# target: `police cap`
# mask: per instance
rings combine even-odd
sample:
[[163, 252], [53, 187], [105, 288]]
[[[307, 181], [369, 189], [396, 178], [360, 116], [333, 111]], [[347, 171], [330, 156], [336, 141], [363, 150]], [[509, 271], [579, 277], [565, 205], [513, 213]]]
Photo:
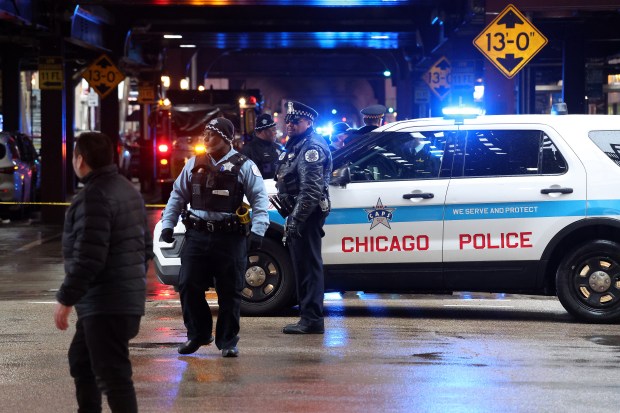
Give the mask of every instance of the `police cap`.
[[378, 104], [374, 105], [372, 105], [365, 108], [360, 111], [364, 118], [375, 118], [375, 119], [384, 117], [385, 113], [386, 113], [387, 109], [384, 105]]
[[259, 131], [267, 129], [277, 125], [276, 124], [276, 123], [271, 116], [272, 115], [266, 114], [262, 114], [257, 117], [255, 127], [255, 131]]
[[317, 112], [312, 108], [302, 103], [294, 101], [288, 101], [287, 104], [285, 122], [289, 122], [290, 120], [294, 120], [298, 118], [305, 117], [313, 121], [318, 116], [318, 112]]

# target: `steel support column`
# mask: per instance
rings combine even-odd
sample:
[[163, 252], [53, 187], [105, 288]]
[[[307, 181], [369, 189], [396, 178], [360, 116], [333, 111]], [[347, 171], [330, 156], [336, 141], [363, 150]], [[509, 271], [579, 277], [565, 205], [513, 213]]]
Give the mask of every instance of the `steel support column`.
[[[45, 89], [41, 91], [41, 153], [42, 163], [41, 186], [41, 197], [43, 202], [66, 202], [66, 196], [66, 123], [66, 83], [61, 90], [53, 90]], [[41, 209], [41, 218], [44, 223], [63, 224], [65, 208], [55, 205], [44, 205]], [[51, 37], [43, 40], [41, 49], [51, 56], [59, 56], [64, 59], [64, 50], [62, 38], [57, 37]]]
[[586, 76], [585, 67], [585, 58], [584, 41], [580, 30], [575, 29], [571, 31], [577, 35], [567, 37], [564, 42], [563, 49], [563, 75], [562, 73], [563, 82], [562, 93], [563, 99], [567, 106], [569, 113], [578, 114], [588, 113], [585, 100], [586, 91], [585, 88], [585, 80]]
[[[20, 131], [21, 126], [20, 123], [19, 84], [20, 86], [19, 68], [20, 56], [16, 47], [7, 47], [2, 50], [2, 60], [1, 64], [2, 72], [2, 103], [3, 129], [9, 131]], [[22, 131], [27, 134], [30, 131]]]

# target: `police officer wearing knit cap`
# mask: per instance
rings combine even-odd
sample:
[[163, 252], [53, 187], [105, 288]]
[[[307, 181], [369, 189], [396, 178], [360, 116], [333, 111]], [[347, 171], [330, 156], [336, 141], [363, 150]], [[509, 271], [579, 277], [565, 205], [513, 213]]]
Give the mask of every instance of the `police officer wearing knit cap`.
[[281, 145], [276, 142], [277, 135], [276, 132], [276, 123], [269, 114], [262, 114], [257, 117], [254, 132], [254, 136], [249, 142], [245, 144], [241, 152], [256, 163], [264, 179], [270, 179], [275, 177], [275, 167], [278, 159], [283, 149]]
[[282, 207], [279, 211], [286, 218], [285, 229], [285, 241], [291, 255], [295, 275], [300, 313], [300, 319], [297, 323], [286, 325], [282, 331], [286, 334], [324, 334], [323, 304], [324, 292], [324, 278], [321, 253], [321, 239], [324, 233], [322, 228], [330, 208], [328, 188], [332, 167], [331, 153], [324, 139], [313, 130], [313, 121], [318, 115], [316, 111], [308, 106], [299, 102], [288, 101], [285, 120], [289, 139], [279, 160], [276, 172], [277, 199]]
[[[169, 243], [174, 242], [173, 231], [181, 214], [186, 227], [185, 242], [181, 251], [181, 268], [179, 278], [179, 289], [184, 323], [187, 329], [187, 341], [178, 347], [179, 354], [192, 354], [202, 346], [214, 342], [224, 357], [236, 357], [238, 353], [240, 307], [248, 249], [259, 249], [269, 222], [267, 211], [269, 201], [261, 174], [254, 162], [232, 148], [234, 128], [231, 122], [224, 118], [215, 118], [206, 125], [203, 136], [207, 152], [189, 159], [175, 182], [162, 217], [162, 241]], [[213, 285], [214, 279], [219, 308], [214, 338], [212, 334], [213, 322], [209, 306], [205, 298], [205, 291]], [[247, 209], [241, 206], [245, 194], [252, 207], [251, 229], [242, 223], [248, 219]], [[189, 202], [190, 208], [182, 214]]]

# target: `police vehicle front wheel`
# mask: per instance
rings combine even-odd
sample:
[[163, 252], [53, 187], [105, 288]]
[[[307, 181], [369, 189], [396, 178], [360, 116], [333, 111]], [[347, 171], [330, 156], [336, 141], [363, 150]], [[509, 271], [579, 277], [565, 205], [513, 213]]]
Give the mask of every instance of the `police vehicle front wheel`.
[[242, 293], [241, 311], [245, 315], [262, 315], [275, 313], [280, 310], [293, 305], [295, 298], [295, 288], [294, 275], [291, 260], [287, 250], [279, 243], [271, 239], [264, 238], [261, 249], [253, 251], [248, 251], [248, 260], [244, 280], [245, 284]]
[[579, 319], [590, 322], [612, 322], [620, 320], [620, 244], [607, 240], [594, 240], [575, 248], [562, 259], [556, 274], [556, 285], [558, 297], [561, 303], [570, 314]]

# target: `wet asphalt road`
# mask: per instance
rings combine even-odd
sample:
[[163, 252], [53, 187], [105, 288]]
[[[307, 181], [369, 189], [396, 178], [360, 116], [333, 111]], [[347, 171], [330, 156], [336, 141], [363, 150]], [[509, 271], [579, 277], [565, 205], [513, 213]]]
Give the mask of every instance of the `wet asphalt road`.
[[[290, 336], [281, 334], [282, 325], [296, 320], [294, 311], [279, 317], [242, 317], [238, 359], [223, 359], [214, 346], [205, 346], [192, 356], [178, 356], [176, 346], [186, 338], [177, 293], [157, 283], [151, 267], [147, 311], [138, 336], [130, 345], [139, 404], [142, 412], [584, 412], [618, 412], [617, 395], [620, 388], [620, 325], [584, 325], [573, 321], [554, 298], [481, 294], [446, 296], [379, 295], [348, 293], [343, 296], [329, 293], [326, 298], [326, 335]], [[64, 278], [60, 256], [60, 228], [22, 221], [0, 226], [0, 412], [67, 412], [76, 410], [72, 382], [68, 372], [66, 354], [73, 330], [62, 332], [55, 329], [52, 316], [55, 290]], [[159, 213], [152, 210], [153, 222]]]

